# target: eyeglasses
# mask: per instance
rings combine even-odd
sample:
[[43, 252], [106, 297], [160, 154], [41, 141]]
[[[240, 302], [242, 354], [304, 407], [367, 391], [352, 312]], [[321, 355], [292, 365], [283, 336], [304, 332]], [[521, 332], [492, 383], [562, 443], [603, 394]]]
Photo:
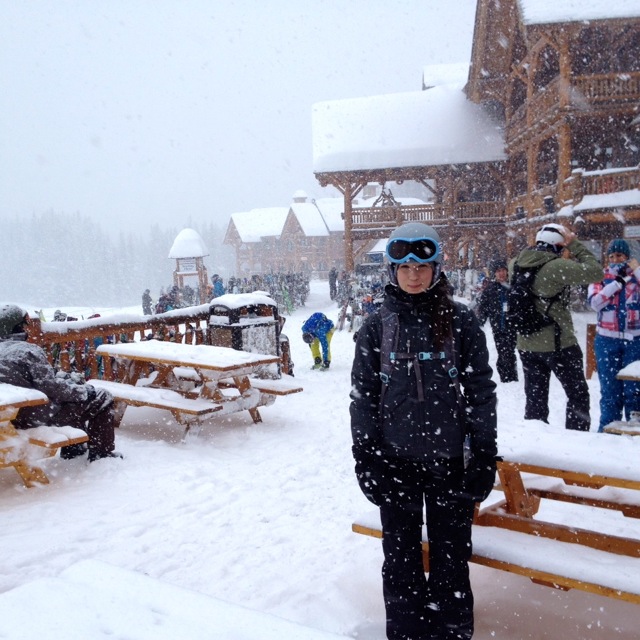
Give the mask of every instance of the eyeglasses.
[[440, 255], [440, 248], [439, 244], [430, 238], [416, 239], [411, 239], [395, 238], [388, 243], [386, 249], [386, 255], [390, 262], [401, 264], [413, 260], [422, 263], [434, 261]]

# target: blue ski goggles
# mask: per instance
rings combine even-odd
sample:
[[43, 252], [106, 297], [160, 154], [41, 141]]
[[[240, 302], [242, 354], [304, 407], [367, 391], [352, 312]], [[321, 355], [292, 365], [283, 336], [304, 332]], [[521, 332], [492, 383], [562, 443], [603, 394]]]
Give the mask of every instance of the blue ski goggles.
[[428, 238], [418, 239], [413, 239], [393, 238], [387, 245], [385, 253], [389, 261], [393, 263], [400, 264], [413, 260], [419, 263], [426, 263], [434, 261], [440, 254], [440, 245], [432, 239]]

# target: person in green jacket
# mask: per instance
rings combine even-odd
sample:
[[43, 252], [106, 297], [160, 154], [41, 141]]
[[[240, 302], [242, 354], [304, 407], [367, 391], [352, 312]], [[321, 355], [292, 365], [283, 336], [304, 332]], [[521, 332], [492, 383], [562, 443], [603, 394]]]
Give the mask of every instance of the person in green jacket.
[[590, 428], [590, 403], [589, 392], [584, 373], [583, 354], [576, 337], [570, 310], [570, 286], [587, 285], [600, 279], [602, 270], [598, 260], [577, 238], [575, 233], [560, 224], [546, 224], [536, 234], [536, 244], [523, 250], [510, 265], [512, 272], [514, 263], [523, 268], [541, 267], [537, 273], [532, 288], [533, 293], [540, 298], [535, 300], [539, 310], [544, 313], [549, 303], [549, 299], [553, 298], [547, 313], [554, 323], [531, 335], [517, 335], [517, 347], [523, 367], [525, 392], [525, 420], [538, 420], [548, 422], [549, 408], [548, 404], [550, 377], [552, 372], [561, 384], [567, 397], [565, 428], [587, 432]]

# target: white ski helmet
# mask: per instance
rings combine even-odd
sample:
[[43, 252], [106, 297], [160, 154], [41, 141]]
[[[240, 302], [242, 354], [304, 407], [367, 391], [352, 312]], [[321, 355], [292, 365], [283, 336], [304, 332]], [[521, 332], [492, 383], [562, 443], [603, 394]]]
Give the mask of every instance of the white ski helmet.
[[563, 225], [552, 223], [543, 226], [538, 232], [536, 236], [536, 243], [540, 242], [555, 246], [564, 244], [566, 229]]

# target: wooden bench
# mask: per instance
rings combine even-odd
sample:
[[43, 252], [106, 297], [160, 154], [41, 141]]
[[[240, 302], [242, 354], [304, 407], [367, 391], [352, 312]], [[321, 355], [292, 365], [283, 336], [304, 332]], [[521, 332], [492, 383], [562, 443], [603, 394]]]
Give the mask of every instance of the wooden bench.
[[[473, 553], [470, 562], [528, 577], [535, 583], [564, 590], [577, 589], [640, 604], [640, 557], [631, 558], [569, 542], [560, 542], [554, 539], [533, 536], [523, 532], [507, 530], [499, 527], [472, 525]], [[358, 518], [352, 526], [353, 532], [381, 539], [382, 533], [378, 511]], [[429, 569], [429, 548], [424, 531], [422, 545], [423, 563], [427, 573]]]
[[[222, 405], [214, 403], [206, 399], [194, 398], [188, 398], [176, 391], [169, 389], [144, 386], [134, 386], [129, 384], [111, 381], [91, 379], [87, 382], [97, 388], [103, 388], [113, 395], [116, 401], [130, 406], [146, 406], [170, 411], [178, 423], [188, 426], [202, 417], [222, 410]], [[122, 413], [124, 406], [119, 411]]]
[[[262, 393], [272, 395], [283, 396], [304, 391], [302, 387], [287, 378], [273, 379], [266, 379], [253, 377], [249, 377], [251, 387], [257, 389]], [[176, 367], [173, 371], [178, 379], [194, 382], [199, 382], [199, 376], [193, 368], [187, 367]], [[234, 388], [235, 384], [232, 380], [223, 379], [218, 382], [219, 388]]]
[[26, 487], [30, 488], [37, 484], [48, 484], [49, 480], [45, 472], [39, 465], [39, 461], [53, 456], [61, 447], [88, 442], [88, 436], [84, 431], [68, 426], [54, 427], [44, 426], [23, 430], [16, 430], [12, 423], [20, 408], [48, 403], [47, 396], [37, 391], [1, 383], [0, 388], [0, 468], [14, 468], [21, 478]]
[[[529, 577], [533, 582], [563, 589], [575, 588], [640, 604], [640, 522], [633, 521], [640, 518], [640, 440], [598, 433], [571, 431], [539, 425], [513, 428], [499, 427], [499, 452], [503, 459], [498, 465], [499, 487], [504, 493], [505, 499], [476, 511], [473, 528], [473, 562]], [[628, 523], [601, 521], [593, 525], [594, 511], [581, 511], [582, 506], [619, 512], [631, 519]], [[379, 519], [375, 522], [358, 520], [353, 526], [353, 531], [381, 538]], [[578, 506], [570, 513], [552, 509], [540, 515], [540, 508], [560, 501]], [[428, 545], [423, 542], [423, 557], [428, 571]], [[606, 519], [606, 511], [599, 516]]]

